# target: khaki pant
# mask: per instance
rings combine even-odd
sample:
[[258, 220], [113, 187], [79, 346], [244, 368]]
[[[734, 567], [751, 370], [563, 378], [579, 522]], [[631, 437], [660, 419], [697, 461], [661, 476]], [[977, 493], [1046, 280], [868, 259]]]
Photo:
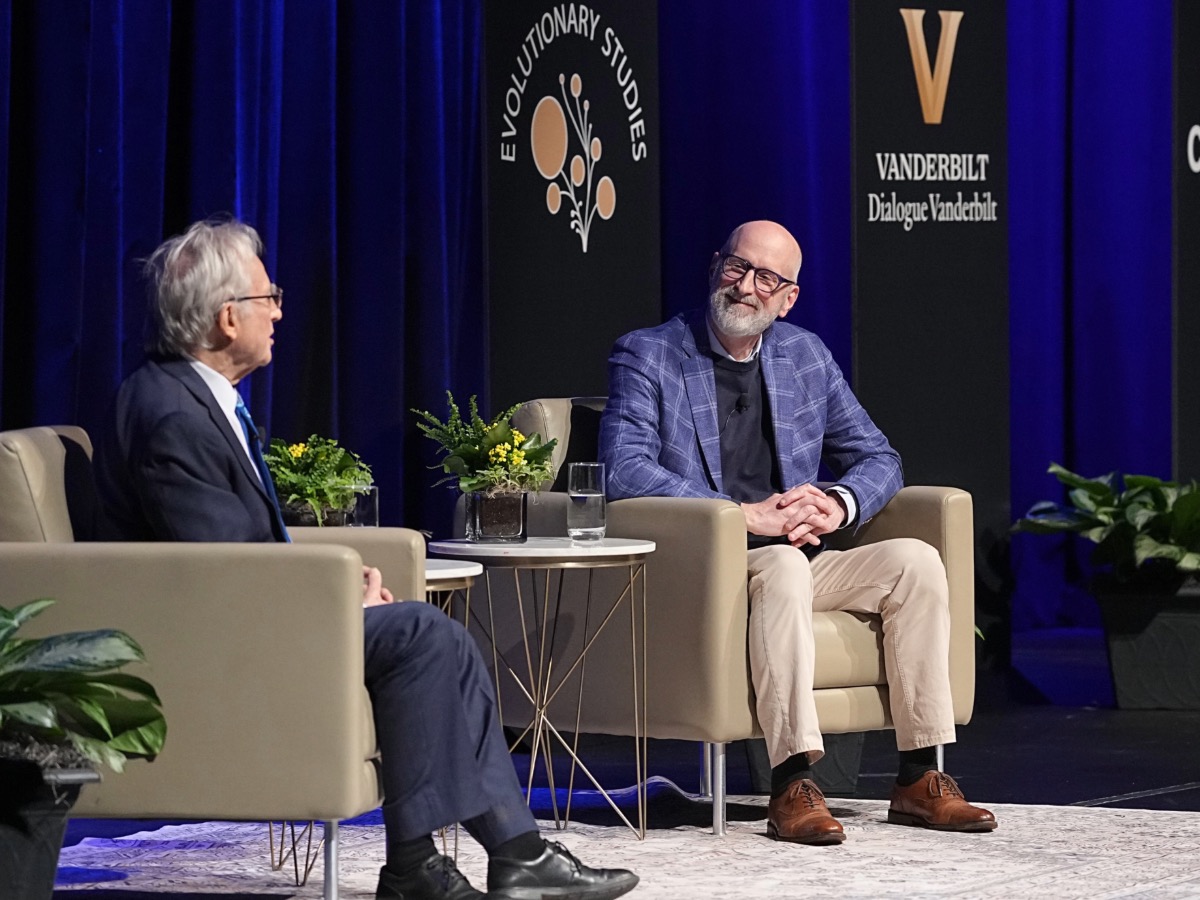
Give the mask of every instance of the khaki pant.
[[814, 763], [824, 752], [813, 696], [814, 662], [813, 611], [839, 610], [882, 615], [885, 666], [898, 749], [907, 750], [954, 742], [955, 737], [948, 669], [949, 628], [948, 589], [945, 571], [936, 549], [920, 540], [904, 538], [884, 541], [844, 551], [824, 551], [810, 561], [801, 551], [786, 545], [755, 549], [748, 552], [749, 650], [759, 721], [764, 731], [772, 767], [803, 750]]

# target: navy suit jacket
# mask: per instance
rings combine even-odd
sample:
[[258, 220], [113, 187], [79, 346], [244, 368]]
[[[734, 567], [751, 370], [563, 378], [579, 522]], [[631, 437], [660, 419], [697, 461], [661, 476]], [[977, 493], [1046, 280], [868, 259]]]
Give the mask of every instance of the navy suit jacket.
[[219, 541], [273, 542], [286, 540], [267, 494], [234, 431], [206, 384], [184, 358], [157, 357], [149, 359], [122, 384], [106, 427], [95, 449], [95, 470], [98, 494], [103, 508], [101, 537], [108, 540]]
[[[601, 458], [607, 465], [607, 488], [610, 499], [640, 496], [704, 497], [730, 499], [723, 491], [715, 377], [704, 312], [678, 316], [659, 326], [635, 331], [617, 340], [609, 362], [609, 396], [600, 427]], [[775, 446], [784, 489], [817, 481], [821, 461], [857, 499], [859, 523], [875, 515], [903, 485], [900, 457], [857, 401], [825, 345], [813, 333], [777, 319], [762, 336], [761, 367], [768, 394]]]

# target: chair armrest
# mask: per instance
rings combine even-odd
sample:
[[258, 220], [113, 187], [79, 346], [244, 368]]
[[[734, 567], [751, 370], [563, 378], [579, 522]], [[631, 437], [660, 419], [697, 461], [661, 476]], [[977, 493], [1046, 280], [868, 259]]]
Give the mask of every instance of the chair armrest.
[[413, 529], [385, 527], [312, 527], [292, 527], [288, 529], [294, 544], [309, 544], [342, 545], [354, 549], [366, 564], [380, 569], [384, 585], [389, 588], [397, 599], [425, 600], [425, 579], [424, 575], [425, 541], [421, 533]]
[[148, 660], [127, 670], [152, 682], [161, 697], [168, 726], [166, 746], [155, 762], [132, 761], [122, 775], [104, 772], [104, 782], [82, 792], [76, 815], [243, 819], [346, 818], [366, 810], [379, 792], [369, 760], [374, 751], [372, 723], [363, 682], [363, 623], [360, 556], [348, 547], [251, 544], [85, 543], [55, 545], [0, 543], [0, 595], [9, 606], [41, 596], [58, 600], [27, 627], [31, 636], [95, 628], [125, 629], [143, 647]]
[[607, 535], [654, 540], [658, 549], [647, 558], [649, 639], [655, 651], [649, 657], [650, 719], [656, 723], [655, 736], [697, 739], [694, 727], [702, 722], [706, 741], [743, 739], [754, 728], [747, 644], [748, 605], [745, 519], [739, 506], [729, 501], [687, 498], [647, 497], [613, 501], [607, 507]]
[[967, 492], [957, 488], [934, 486], [909, 486], [901, 489], [876, 517], [861, 525], [853, 534], [841, 532], [830, 542], [833, 547], [855, 546], [898, 537], [918, 538], [932, 545], [939, 551], [947, 572], [951, 621], [950, 650], [950, 679], [954, 702], [956, 723], [963, 724], [969, 721], [973, 707], [975, 672], [974, 537], [972, 496]]

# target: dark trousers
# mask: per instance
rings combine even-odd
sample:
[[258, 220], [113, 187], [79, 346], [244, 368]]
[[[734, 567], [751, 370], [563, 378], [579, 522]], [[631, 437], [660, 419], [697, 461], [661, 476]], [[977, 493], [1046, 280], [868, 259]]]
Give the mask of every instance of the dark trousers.
[[384, 791], [383, 815], [389, 842], [415, 839], [458, 821], [489, 851], [517, 835], [538, 830], [524, 798], [497, 719], [494, 687], [474, 641], [464, 628], [435, 607], [421, 602], [402, 602], [365, 609], [365, 683], [371, 698], [380, 753]]

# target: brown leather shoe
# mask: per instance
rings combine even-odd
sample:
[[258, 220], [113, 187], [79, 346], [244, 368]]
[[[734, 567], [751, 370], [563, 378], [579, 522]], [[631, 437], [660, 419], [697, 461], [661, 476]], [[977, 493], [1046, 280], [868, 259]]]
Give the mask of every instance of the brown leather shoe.
[[831, 816], [822, 793], [811, 779], [801, 779], [792, 783], [783, 794], [770, 800], [768, 808], [768, 836], [776, 840], [816, 845], [841, 843], [845, 837], [841, 824]]
[[988, 810], [968, 804], [953, 777], [932, 769], [913, 784], [906, 787], [897, 784], [893, 786], [887, 821], [890, 823], [950, 831], [973, 832], [992, 831], [998, 826], [995, 817]]

